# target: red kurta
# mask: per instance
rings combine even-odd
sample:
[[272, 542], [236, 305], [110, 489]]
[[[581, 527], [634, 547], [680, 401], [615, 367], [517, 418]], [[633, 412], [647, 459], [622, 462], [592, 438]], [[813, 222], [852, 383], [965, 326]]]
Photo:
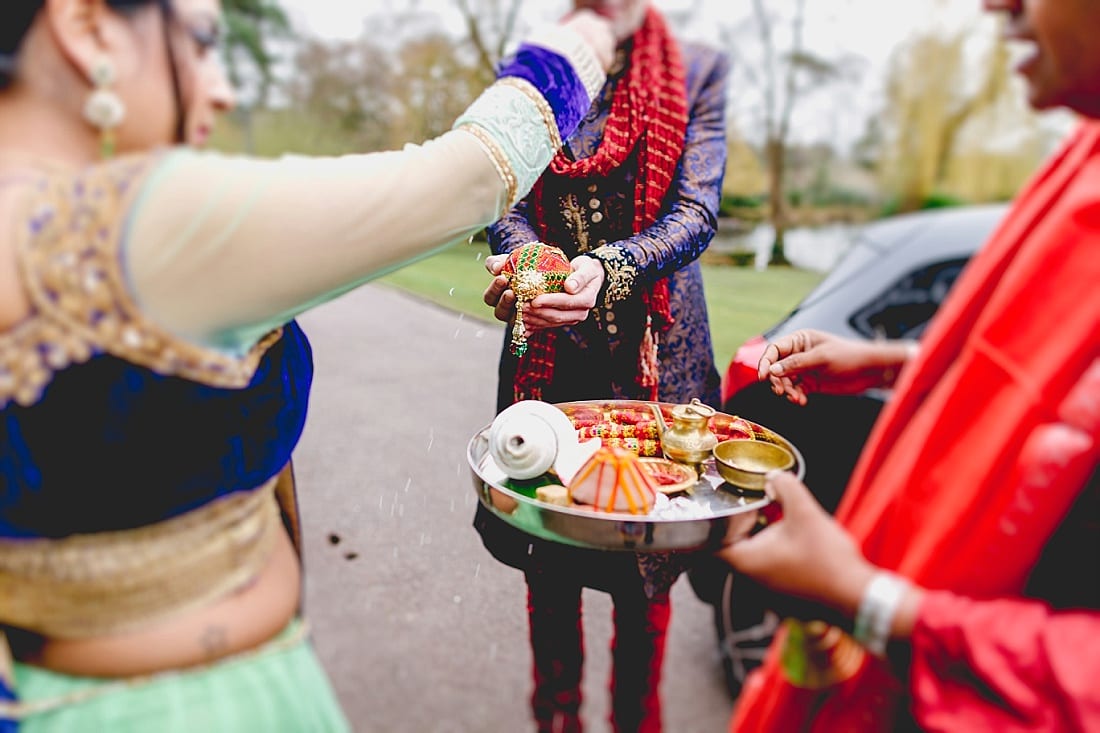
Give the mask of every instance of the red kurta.
[[[1018, 596], [1043, 547], [1086, 484], [1100, 453], [1100, 123], [1086, 123], [1022, 194], [991, 241], [972, 262], [925, 337], [920, 357], [903, 373], [892, 400], [874, 429], [837, 514], [873, 563], [903, 574], [926, 588], [949, 590], [977, 599]], [[1079, 642], [1046, 645], [1043, 628], [1055, 628], [1025, 601], [968, 601], [949, 595], [929, 594], [913, 636], [914, 713], [924, 726], [944, 730], [1004, 729], [1005, 720], [1027, 730], [1067, 730], [1064, 717], [1035, 707], [1061, 708], [1075, 698], [1074, 712], [1100, 730], [1100, 690], [1086, 669], [1076, 689], [1063, 671], [1093, 658]], [[879, 661], [868, 661], [853, 679], [818, 694], [792, 688], [779, 668], [779, 638], [765, 666], [744, 692], [730, 730], [792, 730], [792, 722], [812, 717], [812, 731], [888, 730], [900, 687]], [[1085, 614], [1063, 622], [1071, 635], [1091, 628], [1090, 644], [1100, 636], [1100, 614]], [[1021, 698], [1018, 688], [1032, 683], [1036, 664], [1060, 670]], [[1008, 639], [994, 619], [1012, 618], [1013, 632]], [[1023, 726], [1021, 714], [1031, 722], [1051, 721], [1050, 725]]]

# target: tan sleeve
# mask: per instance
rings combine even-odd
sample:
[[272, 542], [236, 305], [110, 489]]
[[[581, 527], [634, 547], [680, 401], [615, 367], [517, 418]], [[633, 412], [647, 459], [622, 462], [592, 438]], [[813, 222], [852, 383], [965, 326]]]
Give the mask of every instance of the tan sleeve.
[[507, 204], [507, 189], [498, 169], [475, 136], [458, 129], [426, 143], [398, 151], [329, 158], [293, 157], [265, 160], [183, 151], [168, 154], [147, 180], [135, 203], [122, 244], [122, 256], [130, 288], [144, 313], [170, 331], [189, 340], [229, 351], [247, 350], [258, 338], [311, 306], [334, 297], [359, 284], [468, 237], [497, 218]]

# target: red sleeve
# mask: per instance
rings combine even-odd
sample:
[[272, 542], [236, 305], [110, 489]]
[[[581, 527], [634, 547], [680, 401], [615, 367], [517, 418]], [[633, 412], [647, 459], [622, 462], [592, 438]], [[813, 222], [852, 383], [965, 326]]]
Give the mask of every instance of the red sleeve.
[[1100, 611], [1054, 612], [1044, 603], [1022, 599], [978, 601], [941, 591], [927, 593], [912, 635], [911, 692], [916, 720], [925, 731], [1021, 731], [1040, 732], [1100, 731]]

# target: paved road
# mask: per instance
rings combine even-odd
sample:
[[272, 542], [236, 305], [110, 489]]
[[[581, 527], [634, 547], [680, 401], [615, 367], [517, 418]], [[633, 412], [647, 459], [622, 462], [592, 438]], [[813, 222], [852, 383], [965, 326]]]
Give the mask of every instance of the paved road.
[[[492, 420], [501, 327], [464, 317], [374, 284], [309, 313], [302, 322], [315, 347], [316, 376], [309, 421], [296, 457], [306, 542], [306, 613], [314, 625], [316, 646], [356, 731], [375, 733], [517, 733], [534, 729], [527, 711], [530, 657], [526, 635], [525, 588], [520, 572], [499, 564], [485, 551], [471, 525], [476, 499], [463, 452], [471, 435]], [[673, 618], [663, 684], [666, 730], [670, 733], [717, 733], [726, 729], [731, 705], [723, 688], [709, 612], [682, 578], [673, 589]], [[590, 732], [606, 731], [611, 604], [603, 593], [585, 591], [586, 666], [583, 714]]]

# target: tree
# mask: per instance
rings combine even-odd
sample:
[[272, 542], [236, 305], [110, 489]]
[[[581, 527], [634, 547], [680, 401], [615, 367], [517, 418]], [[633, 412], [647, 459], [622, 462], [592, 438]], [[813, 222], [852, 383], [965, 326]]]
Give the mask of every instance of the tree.
[[[784, 248], [784, 238], [787, 225], [787, 160], [790, 143], [791, 124], [797, 105], [809, 95], [830, 83], [850, 75], [852, 66], [847, 59], [832, 60], [821, 57], [806, 48], [804, 40], [806, 0], [793, 0], [789, 15], [783, 20], [776, 11], [765, 8], [764, 0], [752, 0], [752, 18], [739, 29], [722, 29], [723, 41], [733, 61], [733, 73], [758, 92], [764, 153], [769, 183], [769, 218], [775, 232], [770, 264], [787, 264]], [[755, 45], [759, 47], [755, 58], [748, 50]]]
[[458, 45], [463, 42], [441, 34], [431, 34], [408, 41], [399, 49], [397, 58], [400, 71], [397, 76], [395, 97], [399, 110], [397, 127], [403, 139], [393, 141], [398, 144], [432, 138], [448, 130], [456, 119], [484, 87], [483, 67], [469, 59], [469, 54], [462, 54]]
[[328, 140], [302, 140], [306, 147], [316, 152], [328, 153], [377, 150], [393, 147], [393, 132], [398, 122], [400, 102], [395, 96], [399, 85], [392, 72], [395, 65], [392, 55], [363, 36], [355, 41], [332, 42], [310, 39], [301, 45], [294, 57], [295, 75], [285, 82], [285, 92], [295, 117], [309, 118], [309, 123], [304, 125], [303, 133], [327, 136]]
[[495, 78], [495, 71], [517, 29], [520, 8], [524, 0], [453, 0], [464, 19], [467, 30], [467, 39], [477, 53], [479, 81], [483, 86], [489, 83]]
[[995, 37], [976, 61], [971, 59], [975, 34], [971, 27], [950, 33], [933, 28], [916, 35], [897, 50], [891, 60], [886, 88], [886, 105], [883, 118], [887, 130], [883, 138], [884, 154], [880, 163], [885, 183], [897, 198], [899, 211], [919, 209], [943, 185], [951, 159], [959, 153], [959, 139], [968, 124], [1000, 108], [1003, 101], [1015, 95], [1011, 85], [1012, 72], [1009, 52], [1004, 42]]
[[290, 35], [289, 21], [281, 6], [274, 0], [224, 0], [223, 7], [226, 26], [224, 53], [226, 66], [230, 79], [240, 98], [236, 114], [244, 129], [246, 150], [253, 150], [251, 116], [252, 108], [266, 104], [272, 81], [272, 71], [275, 60], [271, 47], [273, 43]]

